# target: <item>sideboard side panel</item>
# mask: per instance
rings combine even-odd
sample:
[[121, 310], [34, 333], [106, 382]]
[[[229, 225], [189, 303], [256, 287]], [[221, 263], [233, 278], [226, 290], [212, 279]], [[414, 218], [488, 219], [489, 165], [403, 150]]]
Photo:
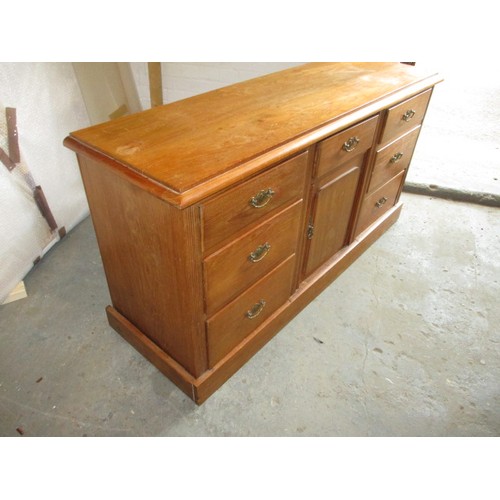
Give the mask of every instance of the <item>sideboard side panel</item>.
[[113, 307], [196, 378], [207, 369], [207, 357], [204, 321], [203, 286], [199, 211], [196, 206], [180, 210], [146, 192], [97, 162], [82, 155], [78, 155], [80, 167], [107, 279]]

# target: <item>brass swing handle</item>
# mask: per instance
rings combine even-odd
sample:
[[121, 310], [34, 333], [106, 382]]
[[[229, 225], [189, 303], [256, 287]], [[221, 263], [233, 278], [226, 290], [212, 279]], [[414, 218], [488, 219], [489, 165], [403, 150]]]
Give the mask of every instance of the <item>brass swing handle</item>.
[[384, 197], [380, 198], [375, 204], [376, 207], [379, 208], [383, 205], [388, 201], [388, 198]]
[[396, 163], [400, 161], [404, 155], [402, 152], [398, 152], [398, 153], [391, 157], [390, 162], [391, 163]]
[[260, 261], [266, 256], [269, 251], [271, 247], [271, 245], [267, 242], [259, 246], [255, 251], [251, 252], [248, 258], [250, 261], [255, 263]]
[[359, 137], [354, 136], [352, 137], [351, 137], [343, 144], [342, 149], [347, 152], [350, 152], [354, 150], [358, 145], [360, 141]]
[[254, 319], [256, 317], [261, 313], [264, 308], [266, 304], [265, 300], [261, 299], [259, 302], [254, 305], [251, 309], [246, 312], [246, 317], [250, 319]]
[[250, 205], [256, 208], [261, 208], [267, 205], [271, 200], [275, 193], [272, 188], [268, 188], [261, 191], [254, 196], [249, 200]]
[[415, 115], [416, 113], [416, 111], [412, 109], [408, 109], [402, 116], [402, 120], [406, 122], [410, 121]]

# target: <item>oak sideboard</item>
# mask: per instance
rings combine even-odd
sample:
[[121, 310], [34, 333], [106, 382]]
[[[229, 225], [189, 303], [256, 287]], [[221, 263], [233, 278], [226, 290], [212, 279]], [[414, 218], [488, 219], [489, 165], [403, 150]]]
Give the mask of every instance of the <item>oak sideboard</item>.
[[399, 63], [310, 63], [72, 132], [63, 143], [76, 152], [113, 304], [106, 308], [109, 324], [193, 400], [200, 405], [227, 380], [396, 221], [401, 211], [400, 195], [434, 86], [442, 79], [437, 73]]

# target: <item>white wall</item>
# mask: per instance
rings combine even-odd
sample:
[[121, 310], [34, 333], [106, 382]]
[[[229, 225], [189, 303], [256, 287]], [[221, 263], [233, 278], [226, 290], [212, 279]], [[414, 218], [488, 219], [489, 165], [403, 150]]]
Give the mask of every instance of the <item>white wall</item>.
[[[302, 64], [293, 62], [171, 62], [162, 62], [163, 102], [168, 103], [232, 84]], [[139, 96], [143, 109], [150, 109], [149, 85], [147, 67], [147, 63], [134, 62], [131, 66], [136, 83]]]
[[[44, 255], [53, 244], [59, 240], [59, 230], [69, 231], [88, 215], [88, 207], [75, 154], [63, 146], [63, 140], [69, 132], [89, 125], [89, 120], [73, 68], [71, 63], [38, 63], [0, 63], [0, 147], [9, 155], [5, 109], [16, 108], [20, 161], [11, 172], [0, 162], [0, 303], [33, 266], [34, 260]], [[57, 225], [57, 230], [51, 231], [46, 221], [42, 216], [33, 196], [33, 187], [40, 185]]]

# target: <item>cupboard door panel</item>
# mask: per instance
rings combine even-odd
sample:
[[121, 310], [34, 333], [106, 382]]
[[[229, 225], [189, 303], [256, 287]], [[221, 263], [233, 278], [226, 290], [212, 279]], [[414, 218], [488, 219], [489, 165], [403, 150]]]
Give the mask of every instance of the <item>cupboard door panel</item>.
[[309, 252], [306, 267], [306, 275], [308, 275], [324, 263], [347, 244], [348, 235], [358, 184], [360, 178], [363, 156], [360, 156], [358, 162], [349, 165], [334, 179], [319, 188], [314, 204], [313, 228], [309, 230], [308, 237], [310, 241]]

